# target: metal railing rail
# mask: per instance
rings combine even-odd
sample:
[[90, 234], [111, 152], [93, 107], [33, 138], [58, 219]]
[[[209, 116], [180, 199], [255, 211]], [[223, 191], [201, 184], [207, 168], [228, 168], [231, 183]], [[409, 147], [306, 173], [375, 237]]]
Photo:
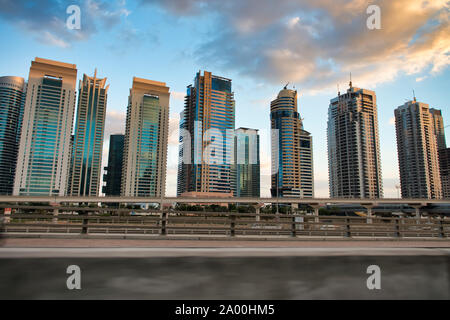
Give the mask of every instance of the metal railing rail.
[[1, 232], [6, 234], [19, 232], [34, 233], [122, 234], [185, 235], [220, 235], [232, 237], [241, 236], [280, 236], [291, 237], [308, 236], [331, 237], [386, 237], [393, 238], [412, 237], [435, 238], [448, 238], [450, 234], [450, 219], [444, 218], [401, 218], [337, 216], [321, 216], [317, 219], [310, 215], [281, 214], [283, 215], [246, 213], [202, 212], [168, 212], [148, 212], [148, 215], [119, 215], [109, 216], [101, 215], [49, 214], [36, 214], [16, 213], [9, 215], [0, 215], [2, 221]]

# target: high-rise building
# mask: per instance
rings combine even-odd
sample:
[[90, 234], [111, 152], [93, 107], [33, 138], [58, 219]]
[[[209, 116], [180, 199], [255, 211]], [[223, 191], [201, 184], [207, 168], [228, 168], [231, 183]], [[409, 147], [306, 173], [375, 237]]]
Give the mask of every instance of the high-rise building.
[[310, 133], [303, 129], [303, 122], [298, 111], [297, 102], [297, 91], [290, 89], [286, 86], [279, 93], [276, 99], [271, 102], [270, 112], [272, 135], [272, 168], [271, 193], [273, 197], [291, 197], [312, 198], [314, 194], [313, 163], [312, 140]]
[[328, 145], [329, 187], [331, 198], [363, 198], [374, 199], [383, 197], [378, 125], [376, 95], [374, 91], [353, 87], [351, 81], [347, 92], [330, 100], [328, 115], [327, 137]]
[[30, 68], [20, 141], [13, 195], [37, 195], [60, 196], [66, 195], [67, 189], [71, 151], [70, 149], [76, 98], [76, 93], [75, 89], [77, 73], [76, 65], [39, 58], [35, 58]]
[[187, 87], [184, 110], [181, 114], [180, 125], [180, 143], [177, 191], [177, 196], [187, 192], [204, 192], [232, 193], [231, 166], [233, 158], [235, 118], [235, 108], [234, 95], [232, 91], [232, 80], [213, 75], [205, 70], [203, 76], [199, 70], [194, 80], [194, 84]]
[[109, 149], [108, 160], [108, 166], [104, 168], [106, 172], [104, 178], [105, 186], [103, 186], [103, 193], [107, 196], [120, 196], [123, 158], [124, 138], [124, 134], [111, 134], [110, 137]]
[[235, 130], [234, 162], [232, 165], [232, 189], [234, 197], [260, 197], [260, 157], [259, 153], [260, 149], [260, 138], [257, 129], [243, 128], [242, 127]]
[[21, 119], [23, 115], [25, 84], [24, 79], [20, 77], [10, 76], [0, 77], [0, 195], [10, 195], [13, 191], [14, 178], [16, 166], [20, 134]]
[[442, 195], [436, 138], [434, 131], [433, 117], [429, 109], [429, 104], [418, 102], [414, 97], [414, 101], [409, 101], [395, 109], [395, 114], [396, 132], [401, 188], [402, 198], [412, 198], [439, 199]]
[[450, 148], [447, 148], [443, 149], [439, 149], [438, 153], [439, 157], [440, 174], [442, 189], [442, 195], [444, 199], [450, 199]]
[[446, 147], [446, 143], [445, 136], [443, 119], [441, 110], [437, 109], [430, 108], [430, 111], [432, 115], [432, 119], [434, 128], [434, 132], [436, 136], [438, 150], [441, 149], [445, 149]]
[[106, 78], [97, 78], [97, 73], [95, 70], [94, 77], [90, 77], [84, 74], [83, 79], [79, 84], [79, 88], [78, 103], [74, 139], [71, 160], [71, 173], [69, 179], [68, 194], [74, 196], [98, 196], [99, 193], [103, 144], [104, 126], [106, 111], [108, 84], [105, 88]]
[[127, 111], [123, 161], [121, 195], [126, 196], [155, 197], [164, 197], [165, 189], [168, 135], [169, 117], [169, 89], [164, 82], [153, 81], [134, 77], [132, 87], [130, 90], [129, 101]]

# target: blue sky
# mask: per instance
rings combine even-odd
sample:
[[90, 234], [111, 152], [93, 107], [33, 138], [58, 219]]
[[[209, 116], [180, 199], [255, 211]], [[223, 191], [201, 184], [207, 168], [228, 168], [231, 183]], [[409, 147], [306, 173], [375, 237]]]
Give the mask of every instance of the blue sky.
[[[339, 84], [341, 92], [347, 89], [349, 75], [351, 71], [354, 86], [375, 90], [377, 95], [382, 166], [385, 197], [397, 197], [398, 173], [393, 109], [411, 98], [413, 88], [419, 100], [442, 110], [445, 124], [450, 124], [450, 68], [450, 1], [370, 1], [381, 8], [381, 30], [369, 30], [366, 26], [368, 1], [358, 0], [291, 0], [203, 1], [199, 0], [135, 1], [24, 1], [0, 0], [0, 25], [4, 46], [0, 53], [0, 75], [15, 75], [27, 78], [31, 60], [39, 57], [77, 64], [79, 78], [85, 73], [92, 75], [96, 67], [100, 77], [107, 77], [110, 85], [105, 140], [106, 148], [110, 133], [123, 132], [127, 100], [133, 76], [166, 82], [171, 90], [171, 129], [167, 183], [167, 195], [175, 195], [178, 114], [183, 108], [183, 94], [199, 69], [232, 79], [236, 102], [236, 128], [241, 126], [261, 129], [262, 195], [268, 196], [270, 187], [269, 102], [288, 81], [299, 90], [299, 110], [304, 121], [304, 127], [313, 135], [316, 197], [328, 197], [326, 129], [329, 100], [335, 96]], [[68, 30], [65, 24], [67, 17], [66, 9], [71, 3], [81, 7], [81, 30]]]

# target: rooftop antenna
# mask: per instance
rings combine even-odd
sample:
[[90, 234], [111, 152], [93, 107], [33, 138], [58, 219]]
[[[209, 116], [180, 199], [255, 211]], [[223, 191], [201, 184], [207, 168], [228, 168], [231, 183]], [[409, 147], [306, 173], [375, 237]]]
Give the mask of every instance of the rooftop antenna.
[[351, 89], [352, 87], [352, 75], [350, 71], [350, 80], [349, 85]]
[[340, 92], [339, 85], [338, 83], [337, 86], [338, 96], [340, 96]]
[[416, 102], [416, 98], [414, 89], [412, 90], [413, 92], [413, 96], [414, 102]]
[[289, 83], [289, 82], [285, 85], [284, 90], [286, 90]]

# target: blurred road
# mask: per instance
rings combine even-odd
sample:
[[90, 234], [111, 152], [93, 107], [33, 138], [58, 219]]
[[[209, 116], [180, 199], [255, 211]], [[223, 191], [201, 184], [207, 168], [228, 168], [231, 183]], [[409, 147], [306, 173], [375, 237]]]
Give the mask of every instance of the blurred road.
[[[450, 247], [448, 241], [244, 241], [144, 240], [75, 239], [2, 239], [0, 251], [0, 299], [219, 299], [446, 299], [450, 299]], [[81, 270], [81, 290], [69, 290], [65, 284], [69, 276], [66, 272], [68, 265], [78, 265]], [[369, 290], [366, 283], [369, 276], [366, 269], [372, 265], [380, 266], [381, 273], [381, 289]]]

